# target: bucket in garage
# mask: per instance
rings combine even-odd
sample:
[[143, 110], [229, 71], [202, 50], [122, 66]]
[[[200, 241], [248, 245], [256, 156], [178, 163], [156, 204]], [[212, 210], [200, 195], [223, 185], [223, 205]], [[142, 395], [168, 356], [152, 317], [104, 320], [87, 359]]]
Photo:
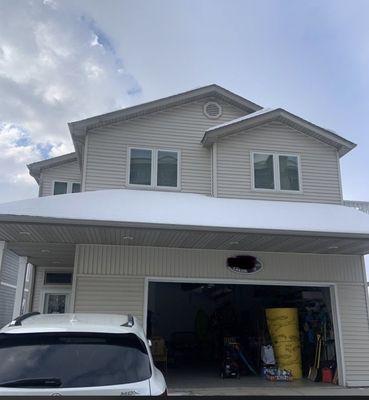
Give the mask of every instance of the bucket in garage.
[[296, 308], [271, 308], [266, 310], [266, 318], [269, 331], [272, 341], [275, 355], [279, 368], [283, 369], [290, 370], [294, 379], [300, 379], [302, 376], [301, 353], [298, 320], [298, 313]]

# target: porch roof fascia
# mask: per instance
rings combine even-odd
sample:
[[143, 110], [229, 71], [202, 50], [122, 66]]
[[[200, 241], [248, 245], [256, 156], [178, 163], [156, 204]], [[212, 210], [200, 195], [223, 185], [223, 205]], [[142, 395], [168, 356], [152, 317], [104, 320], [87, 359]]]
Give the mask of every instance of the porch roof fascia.
[[184, 225], [178, 224], [156, 223], [130, 222], [103, 220], [95, 220], [77, 219], [30, 216], [8, 215], [0, 215], [0, 223], [28, 224], [33, 225], [64, 226], [77, 226], [101, 228], [125, 228], [152, 229], [173, 230], [214, 232], [235, 233], [295, 236], [323, 237], [321, 238], [331, 237], [351, 239], [360, 239], [369, 240], [369, 233], [351, 233], [339, 232], [298, 230], [278, 229], [264, 229], [233, 227], [197, 225]]
[[216, 198], [198, 194], [124, 189], [111, 189], [54, 196], [42, 197], [8, 203], [0, 204], [0, 222], [9, 223], [17, 223], [120, 227], [135, 227], [153, 229], [172, 229], [223, 232], [239, 232], [298, 235], [330, 236], [354, 238], [369, 238], [369, 216], [353, 208], [342, 205], [329, 204], [239, 199]]

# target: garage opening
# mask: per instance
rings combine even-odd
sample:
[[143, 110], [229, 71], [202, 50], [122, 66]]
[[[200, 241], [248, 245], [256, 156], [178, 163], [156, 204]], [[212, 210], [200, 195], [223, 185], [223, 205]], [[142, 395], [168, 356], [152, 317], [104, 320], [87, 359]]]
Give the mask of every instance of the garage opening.
[[273, 319], [267, 319], [268, 310], [274, 309], [294, 310], [297, 316], [297, 339], [301, 356], [301, 365], [302, 379], [297, 380], [306, 384], [327, 383], [338, 383], [334, 331], [329, 287], [278, 286], [233, 284], [150, 282], [148, 291], [147, 334], [153, 343], [152, 351], [156, 363], [166, 377], [169, 388], [204, 387], [212, 387], [226, 385], [232, 380], [231, 385], [268, 384], [272, 381], [298, 382], [284, 369], [278, 367], [284, 356], [280, 349], [276, 349], [280, 335], [276, 341], [270, 324]]

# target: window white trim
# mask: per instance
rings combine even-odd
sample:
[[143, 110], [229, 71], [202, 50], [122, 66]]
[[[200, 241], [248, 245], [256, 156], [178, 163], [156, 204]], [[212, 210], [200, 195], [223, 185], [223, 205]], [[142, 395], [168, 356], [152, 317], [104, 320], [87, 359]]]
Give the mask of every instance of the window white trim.
[[44, 314], [44, 310], [46, 297], [49, 294], [55, 294], [66, 295], [66, 306], [65, 313], [67, 313], [71, 311], [70, 306], [71, 308], [71, 299], [72, 289], [70, 284], [68, 287], [51, 287], [45, 286], [41, 289], [40, 298], [40, 305], [39, 309], [42, 314]]
[[[265, 192], [295, 194], [303, 194], [302, 185], [301, 159], [300, 154], [293, 153], [275, 152], [260, 150], [261, 151], [254, 150], [250, 152], [251, 170], [251, 183], [253, 191], [261, 192]], [[273, 155], [274, 189], [258, 188], [255, 187], [255, 180], [254, 157], [255, 154], [269, 155]], [[299, 186], [299, 190], [287, 190], [281, 189], [280, 184], [280, 175], [279, 156], [292, 156], [297, 158], [298, 172]]]
[[[177, 191], [181, 189], [181, 151], [177, 149], [159, 147], [155, 148], [136, 146], [127, 146], [127, 157], [126, 178], [127, 186], [133, 188], [162, 190], [165, 191]], [[132, 149], [141, 150], [146, 150], [151, 151], [152, 156], [151, 159], [151, 185], [131, 184], [130, 181], [131, 151]], [[159, 151], [168, 152], [172, 152], [177, 154], [177, 186], [161, 186], [157, 185], [158, 154]]]
[[55, 183], [66, 183], [67, 185], [67, 190], [66, 194], [72, 193], [72, 190], [73, 184], [78, 184], [80, 185], [80, 189], [82, 192], [82, 187], [80, 182], [70, 181], [63, 180], [59, 180], [55, 179], [52, 184], [52, 195], [56, 195], [54, 194], [55, 190]]

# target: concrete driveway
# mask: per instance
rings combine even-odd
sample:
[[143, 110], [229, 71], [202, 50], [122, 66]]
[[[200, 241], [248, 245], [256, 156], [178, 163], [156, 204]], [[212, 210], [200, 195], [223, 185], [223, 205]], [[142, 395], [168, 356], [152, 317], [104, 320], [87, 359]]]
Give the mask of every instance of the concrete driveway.
[[247, 396], [269, 395], [273, 396], [333, 396], [369, 396], [369, 388], [346, 388], [339, 386], [330, 384], [316, 383], [305, 379], [292, 382], [270, 382], [261, 377], [242, 377], [238, 380], [234, 379], [229, 379], [221, 380], [220, 378], [212, 376], [199, 376], [189, 372], [186, 374], [168, 374], [167, 378], [168, 390], [168, 394], [172, 396], [180, 395], [187, 396], [195, 395], [211, 396], [224, 395]]

